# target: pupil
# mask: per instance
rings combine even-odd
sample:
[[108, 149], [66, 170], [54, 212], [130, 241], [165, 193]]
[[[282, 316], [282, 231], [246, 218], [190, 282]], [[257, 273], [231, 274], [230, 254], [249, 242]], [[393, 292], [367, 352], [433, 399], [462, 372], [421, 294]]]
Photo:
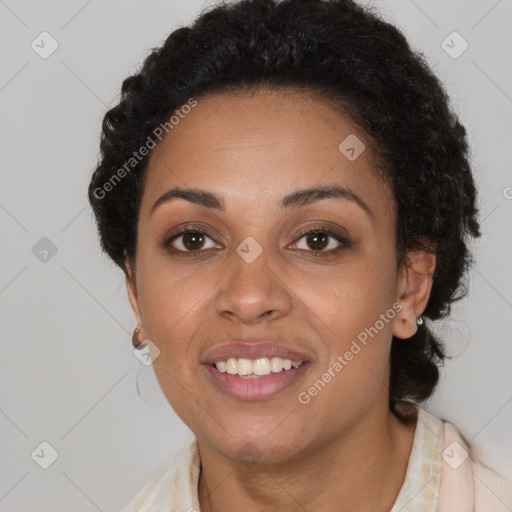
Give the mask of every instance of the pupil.
[[190, 250], [192, 250], [196, 249], [201, 245], [203, 241], [203, 236], [199, 233], [187, 233], [183, 235], [183, 243], [186, 248]]
[[307, 239], [308, 241], [308, 245], [311, 241], [312, 245], [310, 244], [310, 248], [317, 249], [322, 249], [326, 247], [327, 243], [326, 244], [328, 237], [325, 233], [315, 233], [308, 235]]

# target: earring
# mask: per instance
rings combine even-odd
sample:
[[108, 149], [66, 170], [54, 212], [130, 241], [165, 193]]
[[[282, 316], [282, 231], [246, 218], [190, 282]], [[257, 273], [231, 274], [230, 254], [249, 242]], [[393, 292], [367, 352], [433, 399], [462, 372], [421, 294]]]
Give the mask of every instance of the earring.
[[140, 329], [139, 328], [135, 328], [135, 329], [132, 336], [132, 345], [133, 345], [135, 349], [140, 350], [143, 348], [143, 344], [138, 340], [138, 334], [140, 333]]
[[421, 315], [416, 319], [416, 320], [417, 325], [421, 325], [425, 322], [424, 321]]

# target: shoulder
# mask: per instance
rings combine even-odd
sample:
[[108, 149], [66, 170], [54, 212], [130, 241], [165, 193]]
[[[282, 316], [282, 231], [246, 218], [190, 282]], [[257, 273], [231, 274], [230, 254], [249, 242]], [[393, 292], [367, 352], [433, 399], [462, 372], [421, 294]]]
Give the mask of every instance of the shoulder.
[[512, 482], [507, 479], [495, 470], [484, 463], [477, 457], [474, 451], [472, 457], [473, 478], [475, 494], [475, 512], [490, 510], [497, 512], [510, 512], [512, 509]]
[[122, 510], [122, 512], [165, 512], [177, 510], [186, 512], [195, 509], [199, 510], [196, 491], [200, 465], [197, 441], [195, 438], [168, 464], [157, 473], [154, 478], [145, 484]]
[[485, 512], [489, 511], [498, 512], [510, 512], [512, 508], [512, 482], [482, 461], [482, 455], [461, 433], [451, 422], [441, 420], [443, 424], [444, 442], [444, 449], [442, 454], [443, 462], [441, 476], [441, 487], [439, 499], [439, 512], [452, 511]]

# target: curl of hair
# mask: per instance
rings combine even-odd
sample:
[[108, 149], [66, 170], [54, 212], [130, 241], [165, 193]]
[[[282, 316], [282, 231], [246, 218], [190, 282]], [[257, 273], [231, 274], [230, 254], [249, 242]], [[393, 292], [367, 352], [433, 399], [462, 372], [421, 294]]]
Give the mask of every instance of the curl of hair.
[[[385, 21], [370, 7], [363, 7], [350, 0], [241, 0], [227, 4], [223, 3], [201, 13], [192, 24], [173, 31], [162, 45], [152, 50], [137, 73], [124, 80], [119, 103], [105, 114], [102, 126], [99, 161], [90, 181], [88, 194], [99, 232], [102, 249], [125, 272], [125, 258], [136, 261], [138, 217], [148, 156], [144, 158], [120, 180], [116, 181], [104, 198], [97, 193], [153, 134], [154, 129], [168, 120], [168, 116], [189, 100], [212, 93], [249, 92], [260, 87], [287, 89], [315, 94], [349, 116], [368, 133], [372, 151], [377, 157], [379, 171], [393, 193], [396, 209], [396, 243], [397, 265], [404, 265], [408, 250], [423, 249], [437, 254], [431, 295], [423, 316], [432, 320], [447, 317], [451, 304], [467, 294], [464, 278], [473, 259], [468, 248], [467, 236], [480, 237], [475, 186], [472, 175], [465, 129], [449, 106], [449, 99], [440, 81], [432, 72], [422, 54], [412, 50], [401, 31]], [[443, 342], [434, 336], [426, 321], [409, 340], [392, 339], [389, 407], [404, 423], [412, 419], [410, 400], [423, 401], [433, 393], [445, 355]]]

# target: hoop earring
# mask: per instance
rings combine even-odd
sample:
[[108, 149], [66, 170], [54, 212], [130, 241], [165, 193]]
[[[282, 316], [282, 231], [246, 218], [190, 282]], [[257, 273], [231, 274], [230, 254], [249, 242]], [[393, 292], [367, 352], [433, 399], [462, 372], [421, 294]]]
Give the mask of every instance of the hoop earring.
[[132, 345], [133, 345], [135, 349], [140, 350], [143, 348], [143, 344], [138, 340], [138, 334], [140, 333], [140, 329], [139, 328], [135, 328], [135, 329], [132, 336]]
[[424, 323], [423, 317], [420, 315], [416, 320], [417, 325], [423, 325]]

